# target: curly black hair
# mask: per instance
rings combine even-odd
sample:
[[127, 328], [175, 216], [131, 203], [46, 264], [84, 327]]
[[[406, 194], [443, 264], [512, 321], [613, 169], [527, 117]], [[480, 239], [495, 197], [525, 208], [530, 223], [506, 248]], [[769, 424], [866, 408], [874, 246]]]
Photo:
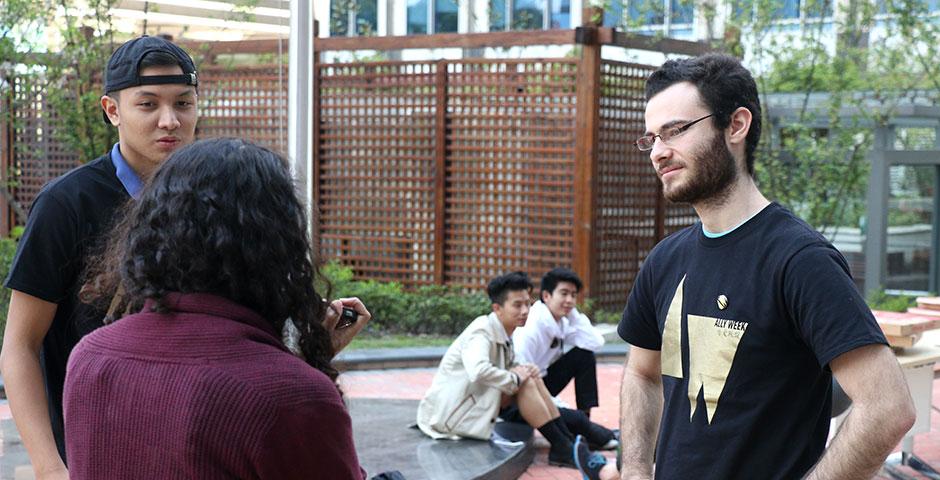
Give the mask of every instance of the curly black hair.
[[330, 363], [334, 353], [329, 334], [321, 323], [327, 307], [313, 285], [319, 278], [317, 257], [311, 247], [306, 210], [297, 195], [287, 162], [279, 154], [241, 139], [219, 138], [195, 142], [174, 152], [157, 171], [136, 202], [131, 202], [123, 219], [117, 226], [107, 247], [86, 275], [82, 299], [100, 304], [108, 301], [120, 289], [120, 298], [132, 311], [148, 299], [155, 300], [155, 311], [166, 311], [165, 298], [168, 293], [212, 293], [253, 309], [281, 332], [289, 318], [300, 332], [299, 347], [307, 363], [335, 380], [337, 373]]

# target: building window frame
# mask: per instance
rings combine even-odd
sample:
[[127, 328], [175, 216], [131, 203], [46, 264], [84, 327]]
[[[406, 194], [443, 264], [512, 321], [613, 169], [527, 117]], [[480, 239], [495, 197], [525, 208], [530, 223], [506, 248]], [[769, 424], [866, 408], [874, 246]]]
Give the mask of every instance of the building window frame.
[[569, 20], [567, 26], [560, 25], [556, 28], [565, 29], [572, 28], [571, 21], [571, 12], [576, 0], [535, 0], [543, 2], [539, 9], [542, 15], [541, 26], [538, 28], [521, 28], [517, 27], [515, 12], [517, 0], [503, 0], [503, 7], [502, 18], [504, 23], [502, 28], [496, 29], [492, 28], [492, 22], [493, 18], [492, 13], [493, 1], [489, 0], [487, 4], [490, 11], [490, 18], [488, 19], [489, 31], [510, 31], [533, 30], [539, 29], [544, 30], [552, 29], [552, 21], [553, 7], [568, 1], [568, 12]]
[[[370, 23], [372, 35], [378, 34], [382, 18], [378, 15], [379, 3], [385, 0], [330, 0], [328, 13], [330, 17], [329, 36], [334, 37], [340, 36], [347, 37], [355, 37], [369, 35], [369, 33], [359, 33], [359, 27], [360, 13], [362, 9], [361, 3], [366, 2], [370, 2], [374, 4], [374, 11], [376, 12], [374, 25]], [[345, 9], [346, 31], [338, 35], [333, 30], [333, 21], [334, 8], [337, 3], [344, 4], [340, 7]], [[356, 8], [350, 8], [353, 3], [356, 4]]]
[[[427, 19], [424, 32], [412, 32], [408, 31], [410, 22], [408, 17], [411, 9], [405, 2], [406, 13], [406, 35], [420, 35], [440, 33], [458, 33], [460, 30], [460, 23], [463, 12], [460, 6], [460, 0], [421, 0], [426, 4], [425, 13]], [[451, 1], [456, 8], [457, 17], [455, 29], [441, 32], [437, 25], [438, 21], [437, 17], [439, 4], [447, 1]]]

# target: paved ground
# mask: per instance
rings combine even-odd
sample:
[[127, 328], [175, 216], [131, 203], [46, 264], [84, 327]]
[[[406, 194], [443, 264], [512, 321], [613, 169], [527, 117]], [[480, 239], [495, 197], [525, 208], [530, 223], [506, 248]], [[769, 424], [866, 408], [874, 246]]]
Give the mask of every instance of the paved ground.
[[[348, 396], [360, 398], [383, 398], [420, 399], [430, 385], [434, 371], [431, 367], [419, 369], [398, 369], [379, 371], [369, 371], [347, 372], [340, 377], [343, 388]], [[598, 364], [598, 380], [601, 406], [592, 412], [592, 420], [615, 429], [618, 423], [619, 393], [622, 369], [620, 364]], [[582, 480], [576, 471], [547, 465], [547, 448], [543, 448], [537, 453], [534, 463], [520, 480]], [[932, 418], [932, 432], [915, 436], [914, 453], [936, 467], [940, 468], [940, 415], [934, 414]], [[934, 380], [933, 399], [934, 411], [940, 406], [940, 380]], [[569, 386], [560, 396], [565, 401], [573, 405], [574, 401], [573, 388]], [[608, 458], [613, 458], [613, 454], [607, 453]], [[890, 478], [886, 476], [877, 478]]]
[[[413, 399], [420, 399], [430, 384], [434, 372], [433, 368], [419, 368], [346, 372], [339, 378], [347, 396], [355, 398]], [[3, 400], [0, 404], [0, 479], [27, 480], [33, 478], [26, 454], [9, 413], [8, 405]], [[601, 406], [593, 411], [592, 419], [611, 428], [617, 427], [618, 403], [621, 369], [620, 364], [598, 364], [598, 372]], [[547, 448], [541, 448], [538, 453], [533, 464], [520, 480], [581, 480], [575, 470], [547, 466]], [[932, 465], [940, 466], [940, 415], [934, 414], [932, 418], [932, 432], [915, 437], [914, 452]], [[940, 404], [940, 380], [935, 380], [933, 394], [934, 411]], [[573, 389], [569, 388], [562, 392], [561, 399], [574, 405]]]

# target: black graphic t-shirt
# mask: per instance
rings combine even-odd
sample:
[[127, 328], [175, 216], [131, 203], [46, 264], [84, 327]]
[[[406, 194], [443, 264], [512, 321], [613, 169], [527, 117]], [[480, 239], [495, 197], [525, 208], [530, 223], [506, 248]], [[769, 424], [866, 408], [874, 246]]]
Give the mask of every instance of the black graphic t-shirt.
[[823, 237], [780, 205], [772, 204], [732, 232], [716, 239], [704, 236], [700, 222], [665, 239], [653, 249], [639, 273], [618, 329], [620, 336], [633, 346], [660, 351], [664, 394], [664, 408], [656, 454], [656, 479], [798, 479], [820, 459], [828, 433], [831, 407], [831, 359], [860, 346], [887, 342], [853, 282], [844, 257]]
[[80, 302], [78, 298], [87, 257], [103, 244], [118, 211], [130, 198], [117, 176], [110, 154], [107, 154], [69, 172], [45, 185], [32, 204], [24, 233], [20, 240], [5, 286], [55, 304], [57, 308], [50, 328], [43, 341], [40, 359], [45, 383], [52, 429], [61, 457], [65, 458], [62, 397], [68, 357], [72, 349], [84, 335], [101, 326], [105, 312]]

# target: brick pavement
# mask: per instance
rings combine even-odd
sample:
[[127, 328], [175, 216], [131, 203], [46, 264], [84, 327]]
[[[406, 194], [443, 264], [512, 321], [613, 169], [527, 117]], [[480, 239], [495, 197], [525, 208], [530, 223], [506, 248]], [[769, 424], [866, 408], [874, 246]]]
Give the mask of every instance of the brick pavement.
[[[340, 375], [340, 382], [345, 393], [350, 397], [381, 398], [420, 399], [431, 383], [435, 368], [421, 368], [417, 369], [399, 369], [379, 371], [352, 371]], [[600, 363], [598, 367], [598, 376], [600, 407], [592, 410], [592, 420], [611, 428], [617, 428], [619, 413], [619, 391], [621, 380], [622, 368], [620, 364]], [[578, 473], [571, 469], [548, 466], [547, 461], [547, 448], [541, 448], [537, 453], [534, 463], [519, 480], [580, 480]], [[928, 433], [917, 435], [914, 442], [914, 453], [932, 465], [940, 467], [940, 415], [933, 414], [931, 418], [932, 431]], [[940, 380], [934, 380], [933, 399], [934, 411], [940, 406]], [[574, 406], [573, 386], [569, 386], [560, 395], [561, 399]], [[606, 453], [607, 458], [613, 458], [612, 453]]]
[[[340, 383], [347, 396], [362, 398], [420, 399], [430, 385], [434, 372], [433, 368], [351, 371], [340, 376]], [[13, 427], [8, 404], [4, 400], [0, 404], [0, 418], [5, 428], [0, 431], [0, 478], [31, 479], [32, 475], [25, 452]], [[601, 406], [592, 412], [592, 420], [615, 429], [618, 421], [618, 400], [621, 374], [622, 370], [619, 364], [600, 363], [598, 367], [598, 380]], [[540, 448], [533, 464], [520, 479], [525, 480], [581, 480], [576, 471], [547, 465], [547, 448]], [[940, 415], [933, 414], [931, 418], [932, 432], [915, 436], [914, 452], [930, 464], [940, 467]], [[933, 396], [934, 411], [940, 404], [940, 380], [934, 380]], [[574, 405], [573, 387], [561, 392], [561, 399]], [[542, 440], [536, 444], [548, 445]], [[605, 455], [612, 458], [609, 452]]]

